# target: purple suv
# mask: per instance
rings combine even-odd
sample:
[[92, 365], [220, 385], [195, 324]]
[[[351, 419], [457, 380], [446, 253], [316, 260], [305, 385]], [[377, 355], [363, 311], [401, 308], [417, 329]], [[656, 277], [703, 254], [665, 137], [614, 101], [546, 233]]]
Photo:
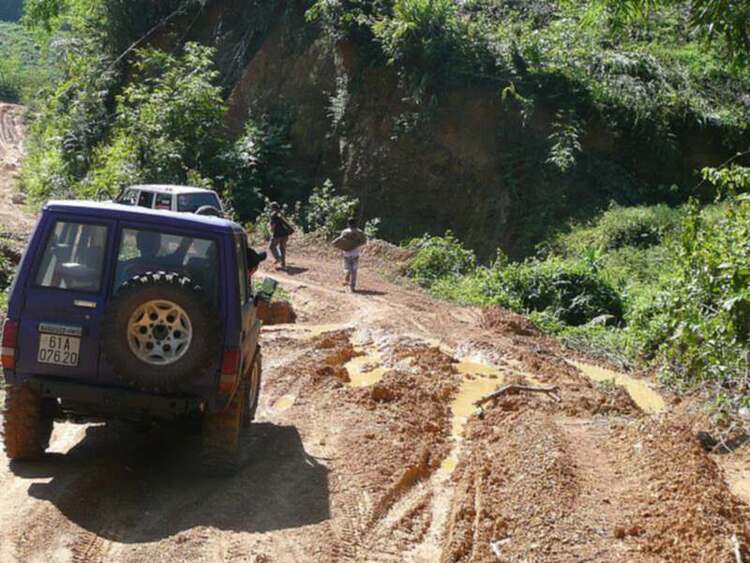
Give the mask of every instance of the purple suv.
[[116, 204], [60, 201], [46, 204], [28, 245], [11, 290], [7, 317], [2, 334], [2, 363], [6, 380], [5, 447], [10, 460], [25, 460], [39, 457], [47, 447], [54, 420], [82, 422], [119, 418], [145, 424], [158, 419], [179, 419], [202, 431], [204, 460], [208, 469], [224, 473], [237, 467], [240, 433], [249, 426], [257, 407], [261, 373], [260, 328], [248, 273], [246, 235], [240, 226], [223, 218], [159, 211]]

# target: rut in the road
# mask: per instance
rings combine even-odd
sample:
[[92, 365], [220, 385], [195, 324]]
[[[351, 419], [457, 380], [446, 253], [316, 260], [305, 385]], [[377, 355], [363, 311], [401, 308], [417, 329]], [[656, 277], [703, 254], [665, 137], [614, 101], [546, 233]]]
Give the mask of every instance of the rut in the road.
[[20, 153], [21, 147], [20, 147], [23, 137], [23, 128], [21, 114], [21, 107], [12, 105], [0, 103], [0, 157], [4, 158], [10, 151], [16, 151]]

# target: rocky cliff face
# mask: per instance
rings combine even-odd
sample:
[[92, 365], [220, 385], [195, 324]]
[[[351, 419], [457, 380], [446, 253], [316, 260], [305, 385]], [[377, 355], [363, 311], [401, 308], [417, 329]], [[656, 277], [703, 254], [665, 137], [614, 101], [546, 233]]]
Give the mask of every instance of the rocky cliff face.
[[572, 218], [584, 218], [614, 200], [624, 204], [647, 200], [663, 184], [695, 185], [693, 172], [700, 167], [719, 163], [731, 151], [722, 145], [721, 133], [712, 130], [686, 131], [664, 150], [659, 143], [644, 142], [641, 136], [614, 132], [604, 122], [585, 131], [576, 167], [564, 174], [550, 169], [546, 162], [555, 107], [538, 107], [528, 123], [523, 124], [518, 109], [503, 101], [497, 87], [473, 87], [445, 92], [422, 108], [407, 99], [393, 71], [385, 65], [375, 65], [352, 43], [332, 44], [304, 19], [303, 10], [294, 3], [270, 2], [260, 9], [255, 2], [214, 1], [191, 33], [216, 44], [229, 98], [228, 130], [238, 136], [248, 115], [283, 114], [289, 122], [294, 171], [312, 185], [330, 177], [338, 189], [359, 196], [365, 217], [382, 217], [381, 233], [392, 240], [450, 229], [483, 257], [490, 257], [499, 246], [512, 257], [526, 255], [552, 228], [561, 227]]

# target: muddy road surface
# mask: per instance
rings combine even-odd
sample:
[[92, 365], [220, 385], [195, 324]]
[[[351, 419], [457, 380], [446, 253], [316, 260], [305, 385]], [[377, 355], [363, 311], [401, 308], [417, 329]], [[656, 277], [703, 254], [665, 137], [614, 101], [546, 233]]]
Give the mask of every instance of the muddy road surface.
[[[197, 440], [169, 426], [140, 433], [124, 425], [56, 425], [47, 459], [37, 463], [12, 464], [0, 453], [0, 562], [367, 561], [750, 561], [750, 446], [739, 446], [734, 453], [707, 453], [695, 435], [708, 424], [700, 409], [645, 380], [605, 371], [541, 334], [524, 318], [499, 309], [485, 311], [446, 304], [391, 280], [404, 252], [379, 241], [369, 246], [362, 260], [361, 291], [353, 295], [342, 290], [338, 258], [313, 239], [292, 240], [288, 272], [263, 271], [280, 282], [298, 314], [297, 323], [264, 327], [264, 378], [258, 419], [242, 446], [244, 463], [236, 477], [208, 479], [197, 470]], [[549, 394], [511, 390], [477, 408], [473, 403], [505, 385], [554, 388]]]

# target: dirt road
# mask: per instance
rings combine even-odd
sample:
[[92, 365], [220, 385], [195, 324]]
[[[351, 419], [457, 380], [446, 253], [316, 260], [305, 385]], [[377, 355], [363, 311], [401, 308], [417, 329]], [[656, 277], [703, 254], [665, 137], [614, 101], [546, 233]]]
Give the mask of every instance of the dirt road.
[[[264, 378], [259, 419], [243, 446], [244, 463], [238, 475], [229, 479], [207, 479], [196, 470], [196, 441], [168, 427], [140, 435], [121, 425], [56, 425], [49, 455], [42, 463], [10, 465], [0, 453], [0, 562], [12, 561], [175, 561], [737, 561], [750, 559], [750, 513], [747, 484], [748, 445], [730, 455], [706, 454], [694, 434], [705, 422], [689, 405], [646, 383], [620, 376], [617, 386], [579, 361], [587, 361], [539, 334], [525, 319], [500, 310], [484, 311], [447, 304], [388, 280], [404, 253], [380, 242], [371, 246], [363, 260], [360, 294], [342, 291], [338, 260], [313, 242], [297, 239], [290, 247], [292, 267], [285, 273], [269, 271], [289, 294], [299, 316], [297, 324], [264, 328]], [[506, 383], [558, 386], [555, 394], [506, 394], [477, 411], [472, 402]]]

